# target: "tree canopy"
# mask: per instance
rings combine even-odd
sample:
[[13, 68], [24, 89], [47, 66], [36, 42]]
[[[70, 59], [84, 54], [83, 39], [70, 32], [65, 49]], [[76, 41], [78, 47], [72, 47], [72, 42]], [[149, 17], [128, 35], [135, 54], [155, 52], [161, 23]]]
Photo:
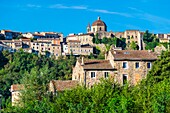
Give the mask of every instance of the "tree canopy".
[[[71, 90], [67, 90], [63, 92], [58, 92], [57, 97], [56, 95], [52, 95], [46, 91], [48, 80], [52, 66], [50, 65], [56, 65], [57, 73], [58, 72], [62, 71], [60, 66], [64, 66], [62, 69], [66, 69], [64, 65], [71, 65], [75, 62], [71, 62], [70, 58], [67, 59], [66, 63], [62, 60], [66, 60], [61, 58], [59, 62], [57, 59], [57, 64], [52, 64], [50, 59], [42, 58], [40, 59], [34, 55], [32, 56], [38, 59], [31, 61], [36, 63], [36, 61], [44, 65], [36, 65], [30, 70], [25, 72], [20, 79], [21, 83], [29, 84], [29, 87], [22, 93], [22, 97], [24, 102], [24, 106], [19, 106], [13, 107], [7, 104], [7, 107], [3, 108], [4, 112], [48, 112], [52, 113], [59, 112], [112, 112], [114, 113], [119, 112], [134, 113], [138, 112], [140, 113], [144, 112], [148, 113], [153, 112], [157, 113], [159, 112], [163, 113], [164, 112], [170, 112], [170, 76], [169, 78], [170, 72], [170, 52], [168, 51], [162, 53], [158, 60], [154, 63], [151, 69], [146, 78], [139, 83], [135, 86], [131, 86], [127, 83], [126, 85], [122, 86], [116, 83], [115, 83], [113, 79], [101, 80], [101, 82], [95, 85], [91, 88], [87, 88], [80, 86], [76, 88]], [[13, 62], [21, 60], [21, 63], [24, 63], [19, 57], [18, 52], [11, 56], [8, 56], [10, 64], [13, 64]], [[18, 67], [18, 64], [10, 69], [15, 68], [14, 73], [9, 73], [15, 77], [15, 73], [18, 76], [15, 72], [16, 71], [21, 72], [17, 69], [23, 69], [23, 66], [27, 67], [28, 65], [33, 66], [28, 62]], [[6, 73], [4, 68], [1, 72], [0, 77], [3, 77], [2, 72]], [[30, 59], [28, 58], [26, 54], [25, 59]], [[20, 53], [23, 57], [25, 55]], [[8, 67], [6, 63], [5, 68]], [[7, 80], [10, 79], [11, 75], [6, 81]], [[1, 83], [0, 86], [4, 86]], [[17, 58], [14, 58], [15, 55]], [[59, 63], [61, 65], [57, 65]]]

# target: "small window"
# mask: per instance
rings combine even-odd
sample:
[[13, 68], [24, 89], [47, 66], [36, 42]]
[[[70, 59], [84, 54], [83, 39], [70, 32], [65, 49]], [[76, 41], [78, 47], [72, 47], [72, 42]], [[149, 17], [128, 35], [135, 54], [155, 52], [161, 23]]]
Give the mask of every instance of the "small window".
[[135, 64], [135, 68], [139, 68], [139, 62], [136, 62]]
[[149, 68], [151, 68], [151, 63], [149, 61], [147, 64], [147, 68], [151, 69]]
[[91, 72], [91, 78], [95, 78], [95, 72]]
[[122, 76], [123, 80], [123, 85], [127, 84], [127, 80], [128, 78], [127, 74], [123, 74], [123, 78]]
[[108, 72], [104, 72], [104, 77], [106, 78], [110, 77], [109, 76]]
[[128, 67], [128, 66], [127, 62], [123, 62], [123, 68], [127, 69]]
[[99, 30], [101, 31], [101, 29], [102, 31], [101, 26]]
[[95, 32], [95, 28], [93, 28], [93, 32]]

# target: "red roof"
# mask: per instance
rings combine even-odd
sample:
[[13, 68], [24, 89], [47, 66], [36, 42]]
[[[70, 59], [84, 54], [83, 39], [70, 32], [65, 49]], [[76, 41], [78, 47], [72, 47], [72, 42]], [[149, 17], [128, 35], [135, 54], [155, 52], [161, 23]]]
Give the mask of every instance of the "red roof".
[[11, 87], [10, 91], [12, 92], [16, 91], [20, 91], [24, 89], [24, 85], [20, 84], [13, 84], [15, 85], [11, 85]]
[[68, 42], [79, 42], [80, 44], [80, 41], [78, 40], [68, 40]]
[[[99, 60], [85, 59], [84, 61], [84, 65], [82, 65], [85, 70], [114, 70], [114, 69], [110, 63], [110, 61], [108, 60]], [[82, 62], [82, 61], [80, 58], [79, 61], [80, 65]]]
[[74, 88], [78, 85], [78, 81], [72, 80], [53, 80], [51, 81], [57, 91], [61, 91], [68, 90]]
[[113, 54], [114, 58], [114, 60], [156, 60], [157, 58], [157, 56], [154, 52], [146, 50], [112, 50], [111, 53]]
[[97, 18], [99, 19], [95, 21], [92, 25], [93, 26], [106, 26], [106, 25], [102, 20], [101, 22], [100, 17]]

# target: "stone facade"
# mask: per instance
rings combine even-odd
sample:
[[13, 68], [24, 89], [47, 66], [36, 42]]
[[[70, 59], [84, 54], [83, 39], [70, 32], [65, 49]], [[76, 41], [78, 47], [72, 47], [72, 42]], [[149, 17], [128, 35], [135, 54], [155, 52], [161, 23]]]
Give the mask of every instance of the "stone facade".
[[143, 50], [144, 49], [143, 46], [143, 34], [145, 33], [138, 31], [140, 30], [127, 30], [123, 32], [117, 32], [115, 33], [115, 37], [120, 38], [125, 38], [126, 40], [126, 44], [128, 45], [133, 42], [131, 41], [133, 41], [139, 46], [139, 50]]
[[145, 78], [149, 70], [151, 69], [152, 65], [152, 64], [157, 58], [156, 54], [150, 51], [141, 50], [143, 51], [135, 50], [111, 50], [105, 57], [106, 60], [97, 60], [99, 61], [93, 60], [84, 60], [83, 57], [81, 62], [81, 60], [77, 60], [75, 67], [73, 69], [72, 80], [76, 80], [80, 82], [82, 84], [88, 87], [90, 87], [96, 83], [98, 83], [99, 82], [101, 78], [107, 78], [109, 75], [109, 77], [114, 78], [114, 80], [118, 83], [122, 85], [125, 84], [125, 81], [129, 83], [131, 85], [135, 85], [144, 78]]
[[[94, 60], [85, 61], [87, 60], [84, 61], [83, 59], [85, 58], [82, 58], [82, 61], [77, 60], [75, 67], [73, 69], [72, 80], [78, 80], [81, 85], [85, 85], [86, 87], [90, 87], [94, 85], [95, 83], [99, 83], [101, 79], [107, 79], [112, 77], [113, 79], [114, 75], [114, 70], [111, 66], [109, 62], [110, 61]], [[107, 68], [108, 66], [108, 70]], [[112, 68], [109, 68], [110, 67]]]
[[10, 92], [11, 90], [12, 100], [12, 106], [21, 105], [20, 101], [21, 91], [24, 90], [24, 86], [19, 84], [13, 84], [15, 85], [11, 85]]
[[[115, 79], [119, 84], [123, 84], [123, 75], [126, 75], [128, 83], [132, 85], [136, 85], [139, 81], [146, 77], [146, 76], [148, 72], [151, 68], [152, 64], [157, 58], [156, 54], [150, 51], [136, 51], [134, 50], [130, 51], [126, 50], [114, 50], [111, 52], [110, 50], [106, 59], [110, 60], [112, 65], [118, 71], [115, 74]], [[138, 54], [140, 56], [138, 56], [134, 54]]]
[[59, 39], [51, 38], [44, 38], [46, 39], [42, 38], [44, 39], [38, 39], [37, 41], [31, 42], [30, 47], [31, 49], [37, 53], [44, 55], [47, 53], [45, 52], [49, 52], [49, 56], [53, 55], [54, 56], [57, 58], [61, 55], [61, 48], [60, 41]]
[[98, 19], [94, 22], [93, 23], [91, 27], [90, 24], [87, 26], [87, 31], [88, 33], [91, 32], [95, 33], [99, 31], [107, 31], [107, 27], [105, 23], [100, 19], [100, 17], [98, 17]]
[[77, 35], [73, 34], [75, 35], [70, 35], [66, 37], [66, 42], [69, 42], [69, 40], [79, 40], [81, 45], [87, 44], [92, 45], [93, 44], [92, 40], [94, 35], [93, 33], [89, 33], [85, 34], [79, 34]]

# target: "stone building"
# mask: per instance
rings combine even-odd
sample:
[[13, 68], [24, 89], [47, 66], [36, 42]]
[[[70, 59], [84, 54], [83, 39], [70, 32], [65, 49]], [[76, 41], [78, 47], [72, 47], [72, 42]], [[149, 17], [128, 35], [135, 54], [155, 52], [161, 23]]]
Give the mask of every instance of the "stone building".
[[0, 33], [4, 35], [6, 40], [10, 40], [14, 38], [17, 38], [20, 34], [21, 36], [21, 32], [16, 32], [9, 30], [1, 30], [1, 32]]
[[93, 41], [92, 40], [94, 36], [94, 34], [92, 33], [88, 33], [84, 34], [81, 33], [77, 34], [70, 34], [70, 35], [66, 37], [66, 42], [68, 42], [70, 40], [79, 40], [81, 45], [88, 44], [93, 45]]
[[57, 92], [61, 92], [67, 90], [69, 90], [75, 88], [77, 85], [78, 87], [78, 81], [68, 80], [51, 80], [49, 84], [49, 88], [48, 91], [54, 93], [52, 94], [57, 94]]
[[93, 47], [88, 44], [84, 45], [81, 45], [80, 51], [80, 55], [90, 55], [92, 53], [93, 55], [94, 51], [93, 53]]
[[133, 42], [134, 42], [139, 46], [139, 50], [143, 50], [144, 49], [143, 46], [143, 34], [145, 33], [138, 30], [127, 30], [123, 32], [115, 32], [115, 35], [114, 36], [118, 38], [125, 38], [126, 40], [126, 44], [128, 45]]
[[[68, 80], [51, 80], [49, 84], [48, 83], [48, 88], [47, 92], [50, 92], [55, 95], [58, 93], [56, 92], [62, 92], [66, 90], [70, 90], [77, 87], [79, 84], [79, 82], [78, 81]], [[11, 86], [10, 90], [11, 94], [12, 106], [17, 106], [22, 104], [21, 101], [21, 97], [22, 91], [26, 90], [25, 89], [23, 84], [14, 84], [12, 85]]]
[[76, 55], [79, 55], [80, 51], [80, 49], [81, 45], [79, 40], [69, 40], [67, 44], [68, 44], [68, 54], [74, 53], [72, 54]]
[[89, 23], [87, 27], [87, 32], [90, 33], [90, 32], [95, 33], [99, 31], [107, 31], [107, 24], [106, 26], [105, 22], [103, 22], [100, 18], [99, 16], [98, 19], [94, 22], [93, 22], [91, 27]]
[[11, 96], [12, 102], [12, 106], [20, 105], [20, 99], [21, 93], [24, 89], [24, 86], [19, 84], [15, 84], [11, 85], [10, 91], [11, 93], [12, 98]]
[[111, 61], [113, 67], [117, 69], [117, 72], [115, 74], [115, 79], [118, 83], [123, 84], [124, 84], [125, 81], [127, 81], [130, 83], [128, 84], [134, 85], [138, 83], [142, 78], [145, 78], [149, 70], [151, 69], [152, 65], [152, 64], [157, 58], [156, 54], [150, 51], [142, 50], [111, 50], [113, 51], [109, 51], [107, 58], [107, 59]]
[[42, 39], [37, 39], [37, 41], [31, 42], [30, 47], [35, 53], [38, 53], [43, 55], [54, 56], [57, 58], [61, 55], [61, 48], [60, 39], [56, 38], [40, 38]]
[[80, 82], [79, 83], [86, 86], [86, 87], [90, 87], [94, 85], [96, 83], [101, 82], [99, 81], [103, 78], [113, 77], [114, 75], [114, 71], [117, 69], [114, 69], [109, 60], [94, 60], [86, 59], [84, 60], [83, 56], [81, 61], [81, 59], [77, 60], [75, 67], [73, 69], [72, 80], [76, 80]]
[[152, 63], [157, 59], [157, 57], [154, 52], [149, 51], [141, 50], [111, 50], [105, 57], [106, 60], [87, 60], [81, 59], [83, 60], [77, 60], [75, 67], [73, 69], [72, 80], [78, 80], [80, 83], [90, 87], [91, 86], [94, 84], [99, 82], [101, 78], [105, 78], [110, 77], [114, 78], [114, 80], [120, 84], [124, 84], [127, 82], [132, 85], [134, 85], [138, 83], [141, 79], [145, 78], [148, 72], [151, 68], [152, 67]]
[[81, 44], [79, 40], [68, 40], [67, 44], [64, 44], [63, 46], [63, 50], [65, 53], [66, 54], [71, 54], [72, 53], [74, 55], [91, 55], [89, 54], [93, 53], [93, 47], [88, 44], [82, 45]]
[[1, 40], [2, 43], [15, 50], [20, 50], [18, 49], [22, 48], [22, 41], [18, 40], [13, 40], [15, 39], [11, 40]]

